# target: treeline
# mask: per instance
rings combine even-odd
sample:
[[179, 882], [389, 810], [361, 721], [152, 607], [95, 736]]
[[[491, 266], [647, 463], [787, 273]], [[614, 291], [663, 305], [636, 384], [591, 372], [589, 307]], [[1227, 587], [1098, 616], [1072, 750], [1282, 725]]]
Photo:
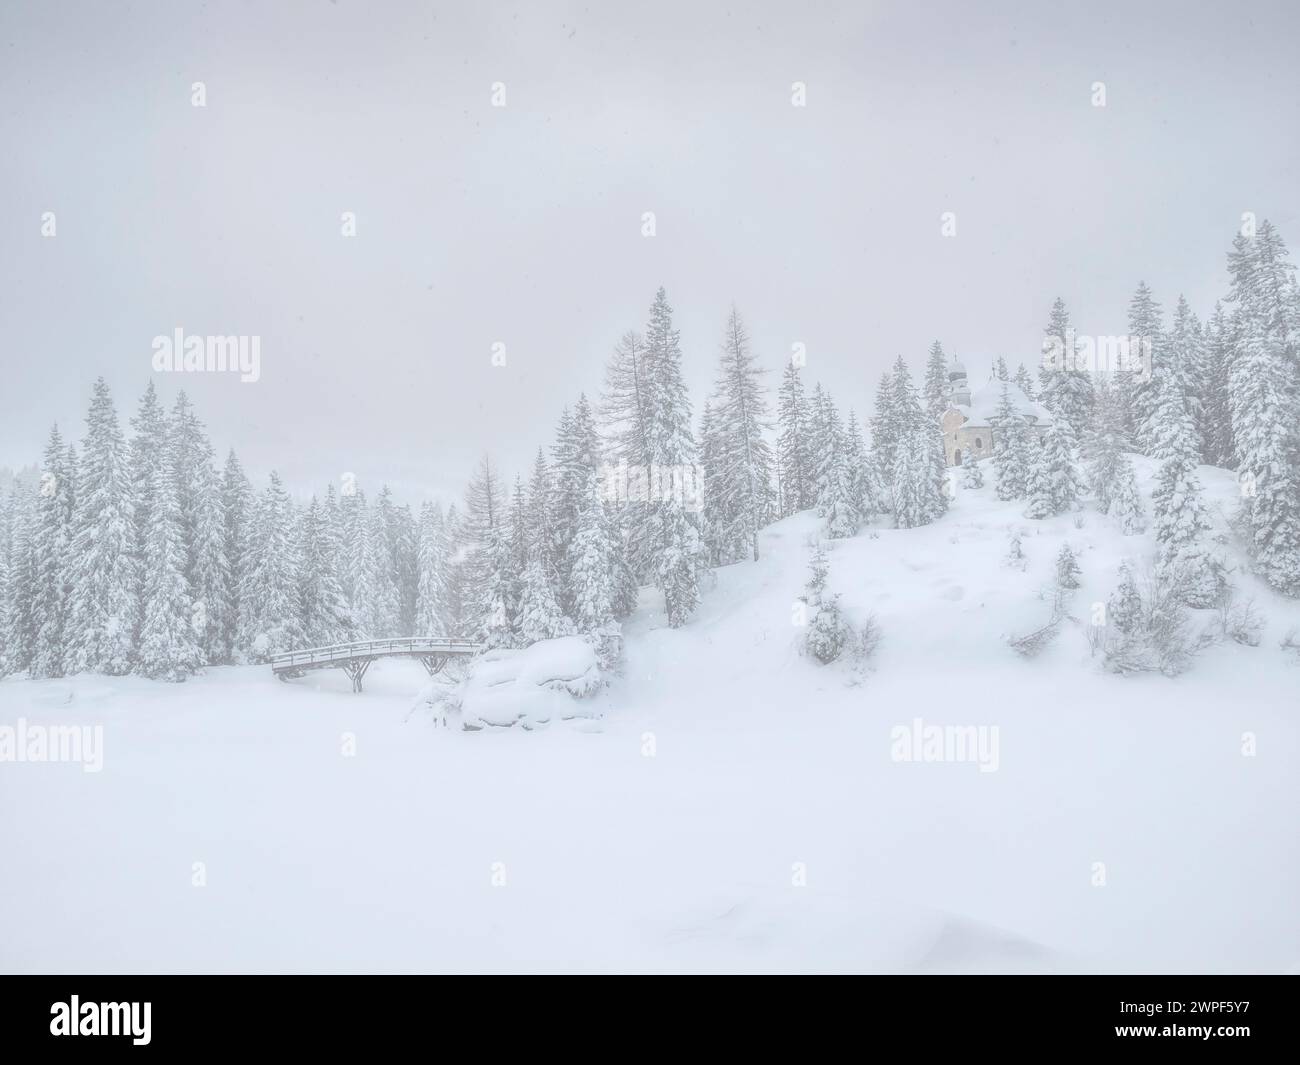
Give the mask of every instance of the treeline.
[[[904, 529], [934, 521], [948, 508], [951, 492], [938, 420], [949, 403], [947, 358], [936, 341], [919, 388], [901, 355], [877, 386], [868, 444], [855, 411], [845, 414], [819, 384], [806, 391], [800, 366], [787, 364], [776, 392], [776, 409], [740, 315], [733, 307], [721, 332], [715, 382], [697, 424], [683, 374], [681, 341], [665, 291], [658, 290], [643, 330], [630, 330], [615, 345], [597, 403], [579, 395], [527, 472], [507, 485], [489, 457], [481, 459], [461, 507], [397, 505], [386, 487], [371, 501], [351, 482], [298, 505], [275, 473], [256, 491], [232, 451], [219, 470], [207, 433], [183, 393], [164, 411], [151, 384], [125, 434], [105, 382], [96, 382], [80, 450], [51, 430], [37, 486], [16, 483], [0, 506], [0, 671], [45, 677], [85, 671], [180, 679], [209, 663], [259, 661], [288, 648], [407, 634], [460, 635], [505, 648], [565, 634], [612, 636], [646, 584], [660, 589], [669, 625], [682, 626], [696, 610], [704, 571], [758, 554], [759, 530], [779, 517], [814, 507], [830, 538], [846, 537], [885, 515]], [[1130, 304], [1129, 332], [1148, 342], [1149, 366], [1098, 374], [1074, 356], [1078, 342], [1061, 299], [1051, 309], [1037, 381], [1022, 363], [1014, 377], [1000, 358], [993, 374], [1048, 408], [1052, 421], [1039, 447], [1005, 390], [995, 426], [992, 467], [999, 499], [1024, 501], [1027, 518], [1072, 511], [1087, 493], [1130, 534], [1147, 526], [1128, 452], [1138, 451], [1161, 461], [1153, 505], [1160, 566], [1193, 606], [1211, 601], [1223, 584], [1222, 568], [1205, 542], [1208, 523], [1195, 467], [1205, 462], [1236, 469], [1242, 480], [1241, 530], [1260, 574], [1279, 591], [1300, 596], [1300, 296], [1281, 236], [1266, 221], [1253, 236], [1238, 236], [1229, 258], [1233, 287], [1203, 325], [1181, 297], [1167, 326], [1153, 293], [1142, 284]], [[981, 464], [964, 466], [964, 484], [982, 484]]]

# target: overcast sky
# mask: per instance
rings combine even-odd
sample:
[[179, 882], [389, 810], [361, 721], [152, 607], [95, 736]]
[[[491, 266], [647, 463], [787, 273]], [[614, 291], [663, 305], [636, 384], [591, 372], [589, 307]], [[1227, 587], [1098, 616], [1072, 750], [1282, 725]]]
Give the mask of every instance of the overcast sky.
[[[52, 420], [80, 439], [92, 379], [106, 376], [125, 419], [152, 376], [167, 401], [184, 386], [222, 454], [233, 445], [255, 477], [278, 467], [298, 493], [353, 471], [367, 488], [387, 479], [404, 499], [459, 495], [478, 453], [489, 450], [512, 474], [551, 433], [563, 403], [599, 391], [607, 354], [622, 331], [641, 326], [660, 283], [676, 310], [698, 414], [731, 301], [735, 301], [774, 380], [796, 340], [807, 345], [808, 376], [866, 415], [881, 370], [901, 352], [917, 370], [936, 337], [981, 379], [991, 358], [1033, 362], [1053, 297], [1064, 296], [1082, 333], [1122, 334], [1130, 291], [1144, 277], [1168, 306], [1182, 290], [1204, 316], [1225, 288], [1225, 252], [1245, 210], [1273, 219], [1293, 246], [1300, 245], [1300, 4], [1288, 3], [709, 3], [192, 2], [2, 2], [0, 17], [0, 465], [35, 463]], [[152, 339], [180, 327], [190, 333], [260, 336], [261, 380], [151, 372]], [[806, 83], [806, 108], [791, 106], [792, 82]], [[357, 236], [342, 237], [340, 215], [356, 215]], [[944, 211], [956, 213], [956, 236], [940, 235]], [[45, 211], [56, 214], [57, 237], [41, 236]], [[205, 83], [206, 107], [191, 106], [193, 82]], [[505, 83], [506, 107], [492, 107], [492, 83]], [[1093, 82], [1105, 82], [1106, 107], [1093, 107]], [[505, 343], [506, 366], [492, 366], [492, 343]], [[656, 236], [641, 235], [645, 211], [656, 213]]]

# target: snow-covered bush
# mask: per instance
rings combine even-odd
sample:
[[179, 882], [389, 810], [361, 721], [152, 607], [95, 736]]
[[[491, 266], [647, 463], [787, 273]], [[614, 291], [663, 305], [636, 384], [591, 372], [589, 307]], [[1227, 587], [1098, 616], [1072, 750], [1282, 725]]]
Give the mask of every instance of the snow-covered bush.
[[537, 642], [524, 649], [493, 649], [475, 659], [471, 672], [456, 696], [465, 729], [478, 729], [487, 725], [506, 726], [518, 723], [526, 727], [572, 717], [586, 716], [574, 701], [595, 693], [605, 682], [595, 647], [583, 637], [569, 636]]
[[839, 595], [832, 595], [817, 606], [805, 632], [805, 646], [808, 652], [822, 664], [828, 664], [838, 659], [853, 635], [851, 628], [844, 618], [839, 605]]
[[1172, 676], [1187, 670], [1193, 655], [1211, 641], [1193, 632], [1189, 614], [1180, 594], [1158, 569], [1148, 575], [1140, 591], [1126, 565], [1121, 570], [1121, 582], [1109, 600], [1110, 624], [1106, 626], [1099, 645], [1105, 669], [1116, 673], [1157, 672]]
[[1056, 581], [1058, 586], [1064, 589], [1077, 589], [1079, 585], [1080, 570], [1076, 558], [1068, 544], [1063, 544], [1056, 560]]

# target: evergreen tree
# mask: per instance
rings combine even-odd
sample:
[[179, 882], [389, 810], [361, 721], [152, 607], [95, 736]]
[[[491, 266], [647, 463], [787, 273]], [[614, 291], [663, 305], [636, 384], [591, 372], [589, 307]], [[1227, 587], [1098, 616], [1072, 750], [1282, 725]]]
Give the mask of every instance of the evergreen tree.
[[69, 608], [64, 647], [67, 672], [97, 672], [119, 676], [130, 671], [139, 602], [135, 549], [134, 502], [126, 445], [106, 382], [101, 378], [96, 381], [87, 421], [88, 433], [82, 452], [75, 501]]
[[449, 547], [441, 511], [437, 504], [426, 502], [421, 509], [419, 529], [418, 569], [419, 573], [416, 624], [416, 635], [447, 635], [451, 629], [448, 620], [449, 574]]
[[1243, 484], [1243, 516], [1251, 537], [1249, 544], [1256, 569], [1273, 587], [1289, 595], [1300, 595], [1300, 304], [1293, 265], [1287, 261], [1288, 251], [1273, 226], [1265, 220], [1253, 238], [1238, 235], [1228, 259], [1233, 288], [1227, 299], [1238, 313], [1230, 379], [1233, 438]]
[[160, 462], [151, 465], [151, 482], [148, 486], [149, 514], [143, 547], [142, 567], [144, 575], [137, 666], [140, 673], [149, 678], [170, 681], [182, 681], [203, 665], [203, 654], [195, 624], [194, 604], [185, 575], [186, 553], [184, 522], [180, 501], [180, 490], [184, 453], [168, 433]]
[[812, 441], [818, 464], [816, 474], [818, 516], [824, 519], [826, 535], [831, 538], [852, 537], [860, 528], [861, 516], [857, 507], [857, 498], [847, 439], [834, 403], [821, 386], [816, 385], [813, 396]]
[[266, 662], [274, 654], [303, 647], [306, 639], [302, 626], [299, 582], [302, 560], [298, 549], [296, 519], [292, 502], [274, 470], [251, 516], [245, 564], [242, 627], [236, 642], [253, 661]]
[[44, 455], [41, 479], [36, 501], [35, 534], [31, 544], [33, 554], [31, 575], [34, 582], [30, 602], [33, 639], [30, 673], [33, 678], [58, 677], [64, 674], [64, 628], [70, 590], [70, 550], [73, 534], [73, 477], [67, 453], [56, 425], [52, 430]]
[[994, 368], [994, 377], [997, 381], [1005, 383], [1010, 382], [1011, 379], [1008, 367], [1003, 356], [999, 356], [996, 361]]
[[569, 548], [577, 533], [580, 513], [583, 509], [589, 474], [599, 470], [602, 450], [594, 415], [585, 395], [580, 395], [571, 415], [566, 408], [561, 418], [552, 452], [555, 496], [554, 500], [557, 531], [557, 556], [561, 605], [566, 612], [573, 612], [574, 606], [568, 596], [570, 555]]
[[1157, 349], [1161, 347], [1163, 336], [1163, 316], [1161, 307], [1144, 281], [1140, 283], [1129, 304], [1130, 366], [1116, 368], [1116, 399], [1125, 436], [1133, 440], [1144, 453], [1150, 453], [1152, 427], [1150, 422], [1157, 404], [1158, 395], [1155, 386]]
[[962, 487], [969, 489], [976, 489], [984, 486], [984, 478], [980, 462], [972, 460], [963, 464], [962, 471]]
[[1047, 428], [1043, 442], [1033, 462], [1030, 501], [1026, 516], [1034, 518], [1042, 518], [1067, 512], [1075, 507], [1081, 490], [1079, 474], [1075, 463], [1073, 442], [1069, 423], [1054, 419]]
[[514, 570], [514, 558], [504, 522], [489, 527], [483, 552], [484, 572], [479, 584], [477, 638], [487, 649], [516, 647], [515, 622], [515, 590], [518, 584], [518, 576]]
[[877, 389], [875, 400], [875, 412], [870, 422], [872, 451], [877, 467], [877, 481], [882, 487], [882, 505], [892, 513], [892, 483], [900, 436], [897, 415], [894, 409], [894, 381], [890, 373], [886, 372], [882, 377]]
[[1019, 365], [1014, 377], [1013, 381], [1021, 390], [1029, 401], [1033, 402], [1036, 397], [1036, 388], [1031, 374], [1022, 361]]
[[1023, 418], [1015, 409], [1008, 389], [1004, 385], [994, 423], [992, 452], [997, 498], [1004, 501], [1024, 498], [1028, 493], [1032, 459], [1031, 455], [1028, 429]]
[[932, 343], [927, 363], [923, 389], [925, 410], [932, 422], [939, 426], [943, 415], [949, 406], [950, 394], [948, 375], [948, 361], [938, 340]]
[[231, 662], [246, 655], [248, 648], [238, 646], [238, 637], [241, 630], [241, 618], [246, 611], [244, 592], [247, 565], [252, 561], [246, 553], [253, 502], [252, 487], [232, 449], [228, 454], [223, 475], [220, 494], [223, 523], [222, 552], [226, 582], [226, 587], [220, 599], [221, 661]]
[[814, 459], [810, 449], [810, 414], [798, 367], [789, 362], [784, 370], [778, 397], [778, 420], [777, 463], [782, 492], [781, 517], [811, 508], [816, 502]]
[[947, 508], [946, 474], [939, 426], [932, 421], [922, 407], [905, 364], [899, 355], [894, 366], [891, 406], [898, 438], [892, 481], [892, 509], [898, 528], [907, 528], [929, 523], [937, 519]]
[[1126, 635], [1136, 632], [1141, 622], [1143, 607], [1141, 596], [1129, 564], [1126, 560], [1120, 567], [1120, 582], [1107, 601], [1106, 615], [1109, 624], [1121, 633]]
[[1205, 391], [1201, 404], [1202, 461], [1207, 464], [1232, 469], [1237, 468], [1238, 462], [1233, 439], [1231, 369], [1236, 345], [1235, 322], [1224, 310], [1221, 303], [1216, 303], [1215, 311], [1206, 328], [1204, 341], [1205, 363]]
[[37, 561], [39, 529], [35, 494], [15, 481], [11, 490], [9, 513], [10, 526], [6, 589], [6, 625], [0, 645], [4, 673], [11, 674], [26, 671], [31, 667], [34, 651], [36, 630], [33, 617], [33, 602], [37, 587]]
[[770, 417], [763, 377], [742, 320], [733, 305], [728, 317], [719, 354], [712, 408], [714, 419], [713, 459], [716, 470], [711, 487], [718, 497], [713, 501], [720, 523], [721, 561], [731, 562], [750, 552], [758, 560], [758, 530], [769, 522], [775, 507], [772, 489], [772, 451], [765, 437]]
[[1177, 376], [1166, 374], [1158, 378], [1162, 398], [1151, 420], [1156, 427], [1153, 443], [1155, 455], [1161, 462], [1153, 495], [1153, 505], [1157, 546], [1157, 576], [1169, 581], [1182, 601], [1192, 607], [1208, 607], [1217, 601], [1223, 585], [1222, 567], [1203, 543], [1210, 527], [1201, 498], [1201, 486], [1196, 473], [1197, 448], [1192, 421]]
[[1054, 421], [1064, 421], [1068, 424], [1075, 438], [1086, 427], [1092, 404], [1092, 382], [1087, 369], [1078, 368], [1074, 336], [1064, 302], [1058, 298], [1053, 305], [1045, 333], [1043, 365], [1040, 369], [1041, 401], [1052, 415]]
[[327, 489], [326, 503], [322, 506], [314, 495], [302, 517], [300, 538], [303, 563], [300, 578], [300, 592], [304, 641], [312, 647], [327, 646], [350, 642], [356, 638], [357, 627], [345, 595], [340, 574], [340, 549], [337, 501], [331, 484]]
[[1079, 579], [1080, 571], [1076, 558], [1068, 544], [1063, 544], [1057, 556], [1056, 563], [1056, 582], [1059, 587], [1068, 590], [1077, 589], [1080, 585]]
[[586, 488], [579, 502], [577, 532], [569, 546], [569, 589], [567, 598], [572, 605], [572, 613], [579, 633], [592, 634], [604, 631], [614, 619], [616, 592], [615, 586], [616, 564], [614, 557], [615, 546], [610, 540], [610, 526], [605, 515], [595, 471], [589, 469]]

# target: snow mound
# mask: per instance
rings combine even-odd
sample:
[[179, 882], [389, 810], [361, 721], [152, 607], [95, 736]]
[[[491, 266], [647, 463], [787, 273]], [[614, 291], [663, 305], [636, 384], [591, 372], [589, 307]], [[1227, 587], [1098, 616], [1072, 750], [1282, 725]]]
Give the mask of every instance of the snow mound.
[[499, 649], [487, 652], [477, 660], [461, 694], [462, 723], [466, 728], [480, 728], [487, 725], [502, 727], [519, 723], [524, 725], [545, 724], [553, 719], [586, 716], [578, 711], [574, 700], [594, 693], [601, 685], [601, 673], [595, 648], [583, 638], [574, 636], [541, 641], [521, 650]]

